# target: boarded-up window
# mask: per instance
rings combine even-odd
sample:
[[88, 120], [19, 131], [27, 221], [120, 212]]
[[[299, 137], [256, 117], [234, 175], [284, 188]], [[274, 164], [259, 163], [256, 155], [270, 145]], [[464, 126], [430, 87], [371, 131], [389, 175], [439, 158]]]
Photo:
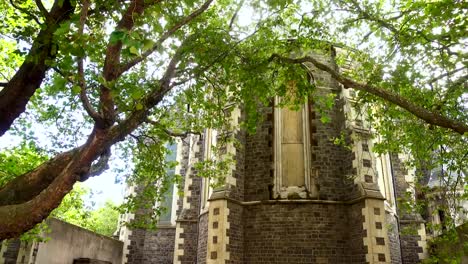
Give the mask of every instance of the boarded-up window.
[[302, 109], [297, 111], [287, 108], [283, 108], [281, 111], [281, 128], [282, 132], [281, 139], [281, 163], [283, 182], [282, 180], [283, 186], [305, 186], [304, 155], [304, 145]]
[[311, 188], [310, 181], [310, 133], [308, 107], [307, 103], [302, 104], [298, 109], [294, 110], [287, 107], [280, 108], [282, 98], [276, 97], [275, 102], [276, 106], [274, 110], [274, 162], [275, 169], [274, 172], [274, 190], [273, 197], [285, 199], [293, 199], [298, 197], [303, 198], [307, 198]]

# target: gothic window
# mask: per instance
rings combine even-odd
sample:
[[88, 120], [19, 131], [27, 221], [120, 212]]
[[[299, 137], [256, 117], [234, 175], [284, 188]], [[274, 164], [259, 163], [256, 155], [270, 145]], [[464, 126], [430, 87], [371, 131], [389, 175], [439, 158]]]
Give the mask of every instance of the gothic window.
[[[275, 155], [275, 185], [274, 192], [275, 198], [307, 198], [310, 187], [310, 133], [308, 113], [308, 104], [304, 103], [297, 111], [286, 107], [282, 108], [278, 107], [275, 108], [275, 130], [274, 137], [275, 147], [274, 151]], [[280, 98], [276, 98], [275, 106], [280, 104]]]
[[[159, 221], [161, 224], [165, 223], [169, 223], [171, 222], [172, 210], [172, 202], [174, 194], [174, 184], [171, 184], [164, 196], [164, 200], [162, 201], [161, 206], [165, 208], [165, 210], [160, 216]], [[173, 176], [174, 175], [173, 171], [172, 174], [169, 176]]]
[[[175, 224], [175, 204], [177, 200], [177, 187], [171, 183], [168, 189], [164, 194], [164, 198], [160, 204], [161, 207], [165, 208], [163, 212], [159, 217], [159, 225], [171, 225]], [[170, 153], [166, 157], [166, 161], [176, 161], [177, 157], [177, 144], [172, 144], [168, 146]], [[171, 168], [167, 170], [167, 174], [169, 178], [174, 177], [175, 173], [175, 168]]]

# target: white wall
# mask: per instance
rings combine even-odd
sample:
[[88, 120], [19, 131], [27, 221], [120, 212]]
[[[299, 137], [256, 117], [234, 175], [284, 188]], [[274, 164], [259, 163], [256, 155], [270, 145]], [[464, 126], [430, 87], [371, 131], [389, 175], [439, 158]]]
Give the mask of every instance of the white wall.
[[48, 224], [52, 231], [49, 235], [50, 240], [44, 243], [39, 243], [39, 247], [35, 264], [72, 264], [74, 259], [81, 258], [87, 258], [110, 262], [113, 264], [121, 264], [123, 244], [121, 241], [97, 234], [79, 227], [61, 221], [56, 219], [49, 219]]

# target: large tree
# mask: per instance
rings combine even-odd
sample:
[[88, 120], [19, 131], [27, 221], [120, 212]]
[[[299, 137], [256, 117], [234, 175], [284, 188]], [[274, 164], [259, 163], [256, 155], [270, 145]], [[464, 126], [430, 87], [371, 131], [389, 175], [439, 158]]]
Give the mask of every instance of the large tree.
[[[312, 65], [331, 74], [344, 87], [358, 89], [358, 104], [366, 105], [376, 129], [382, 136], [382, 150], [411, 151], [417, 164], [436, 159], [439, 164], [451, 163], [451, 170], [460, 172], [466, 159], [466, 135], [468, 131], [466, 104], [466, 4], [461, 1], [429, 3], [425, 1], [294, 1], [270, 1], [186, 0], [181, 1], [147, 0], [80, 1], [58, 0], [48, 5], [39, 0], [15, 1], [0, 0], [1, 27], [0, 98], [0, 134], [15, 133], [27, 140], [35, 140], [34, 130], [37, 123], [49, 127], [48, 136], [54, 143], [49, 152], [55, 155], [33, 170], [14, 178], [0, 189], [0, 240], [16, 236], [31, 228], [50, 214], [77, 181], [83, 181], [107, 168], [112, 146], [119, 145], [124, 152], [134, 149], [140, 162], [135, 178], [152, 184], [156, 178], [165, 176], [163, 142], [173, 137], [198, 132], [204, 127], [224, 127], [227, 123], [225, 108], [227, 101], [242, 106], [246, 113], [245, 127], [253, 129], [260, 115], [255, 110], [259, 103], [268, 103], [274, 95], [285, 95], [288, 88], [296, 87], [297, 98], [316, 95], [304, 64]], [[341, 71], [315, 60], [307, 51], [329, 51], [331, 47], [340, 47], [347, 52], [337, 54], [336, 60], [342, 66], [351, 60], [353, 66], [347, 71]], [[292, 57], [301, 51], [306, 55]]]

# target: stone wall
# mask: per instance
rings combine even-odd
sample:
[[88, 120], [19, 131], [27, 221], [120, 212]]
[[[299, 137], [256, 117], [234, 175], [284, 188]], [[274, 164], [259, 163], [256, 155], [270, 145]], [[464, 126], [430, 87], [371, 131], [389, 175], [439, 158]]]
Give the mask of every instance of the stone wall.
[[243, 217], [244, 207], [236, 203], [232, 202], [228, 202], [229, 214], [228, 218], [229, 226], [227, 230], [227, 237], [229, 238], [229, 242], [227, 246], [227, 250], [230, 256], [229, 261], [226, 261], [226, 264], [239, 264], [246, 263], [244, 260], [244, 244], [245, 238]]
[[244, 200], [249, 201], [268, 200], [272, 198], [273, 178], [273, 106], [269, 107], [261, 107], [259, 110], [265, 118], [265, 121], [257, 126], [257, 130], [255, 134], [247, 136], [245, 142], [245, 159]]
[[[311, 154], [311, 166], [313, 170], [312, 188], [316, 189], [316, 196], [309, 197], [310, 201], [273, 201], [272, 189], [274, 185], [274, 105], [260, 107], [259, 110], [263, 116], [263, 122], [257, 126], [256, 134], [247, 136], [245, 142], [245, 160], [244, 199], [242, 221], [244, 232], [244, 263], [365, 263], [368, 254], [367, 246], [363, 244], [368, 232], [363, 228], [365, 203], [355, 201], [363, 197], [362, 188], [355, 183], [357, 174], [353, 167], [353, 158], [362, 163], [362, 158], [344, 147], [332, 143], [344, 130], [349, 144], [351, 132], [345, 129], [344, 99], [340, 95], [340, 88], [328, 75], [312, 69], [315, 78], [319, 83], [314, 95], [324, 96], [333, 95], [335, 102], [331, 110], [318, 109], [320, 102], [310, 99], [309, 115]], [[321, 61], [329, 64], [333, 63], [325, 56], [317, 56]], [[320, 119], [325, 115], [330, 118], [330, 122], [324, 124]], [[233, 216], [230, 225], [236, 222]], [[367, 239], [371, 241], [375, 240], [374, 236]], [[376, 184], [372, 183], [375, 189]]]
[[18, 256], [18, 253], [20, 249], [21, 241], [18, 239], [14, 239], [7, 241], [3, 241], [0, 245], [0, 263], [3, 264], [15, 264]]
[[124, 259], [123, 261], [124, 264], [135, 264], [142, 263], [144, 258], [144, 247], [146, 232], [148, 231], [141, 229], [132, 229], [128, 239], [130, 242], [128, 246], [127, 245], [128, 254], [124, 257], [126, 257], [126, 263]]
[[[320, 120], [321, 116], [316, 110], [312, 101], [310, 109], [311, 155], [311, 164], [318, 177], [313, 180], [320, 197], [313, 197], [323, 200], [333, 200], [337, 201], [345, 199], [349, 197], [354, 185], [352, 178], [352, 152], [333, 143], [333, 139], [339, 137], [343, 124], [344, 115], [342, 109], [342, 102], [338, 97], [337, 92], [333, 90], [325, 88], [317, 88], [317, 94], [324, 95], [332, 93], [336, 95], [336, 102], [334, 108], [328, 111], [324, 111], [331, 120], [328, 124], [323, 124]], [[263, 107], [259, 109], [263, 116], [264, 122], [258, 125], [256, 134], [247, 136], [245, 142], [245, 191], [244, 193], [245, 201], [255, 201], [272, 199], [271, 191], [273, 186], [274, 176], [273, 166], [274, 162], [273, 157], [273, 146], [274, 142], [273, 127], [274, 122], [273, 107]]]
[[[412, 212], [400, 210], [404, 207], [398, 203], [397, 206], [399, 218], [399, 228], [400, 236], [401, 256], [402, 262], [408, 264], [419, 263], [426, 255], [427, 250], [426, 247], [426, 238], [424, 222], [421, 216], [418, 212]], [[392, 154], [391, 159], [393, 174], [395, 182], [395, 187], [396, 197], [403, 198], [408, 198], [407, 192], [409, 187], [408, 180], [413, 180], [400, 155]], [[413, 199], [415, 197], [409, 197]]]
[[208, 213], [204, 213], [204, 214], [200, 216], [199, 220], [198, 233], [198, 237], [197, 256], [197, 263], [206, 263], [207, 254], [208, 224]]
[[142, 261], [137, 263], [146, 264], [154, 263], [163, 264], [171, 264], [173, 261], [174, 250], [175, 236], [175, 227], [159, 227], [157, 231], [146, 232], [145, 236], [145, 240], [143, 250], [143, 257]]
[[[233, 163], [232, 169], [229, 173], [228, 177], [225, 188], [228, 192], [228, 196], [233, 199], [240, 201], [244, 201], [244, 187], [246, 152], [245, 145], [247, 136], [246, 135], [247, 133], [243, 130], [236, 129], [232, 135], [236, 142], [234, 143], [227, 143], [233, 145], [228, 147], [231, 155], [234, 154], [235, 165]], [[237, 108], [233, 108], [230, 112], [231, 124], [234, 126], [238, 126], [245, 118], [241, 111]]]
[[302, 202], [266, 202], [261, 204], [250, 205], [246, 207], [243, 214], [244, 236], [244, 263], [331, 263], [364, 263], [362, 262], [349, 262], [350, 258], [349, 247], [348, 218], [345, 206], [338, 204], [321, 204]]
[[[157, 227], [157, 230], [132, 229], [128, 237], [129, 243], [127, 243], [127, 248], [128, 250], [121, 263], [128, 264], [170, 263], [172, 263], [174, 256], [175, 230], [175, 226], [167, 225], [162, 225]], [[138, 220], [138, 213], [137, 218]]]
[[389, 227], [388, 228], [388, 235], [390, 246], [390, 251], [391, 263], [393, 264], [397, 264], [401, 263], [401, 250], [400, 245], [399, 228], [397, 220], [395, 216], [387, 212], [386, 215], [386, 222]]
[[[335, 97], [335, 103], [333, 109], [325, 111], [322, 115], [316, 110], [316, 106], [312, 104], [310, 112], [312, 140], [311, 139], [312, 164], [313, 168], [317, 170], [317, 178], [316, 182], [320, 200], [343, 200], [347, 198], [349, 186], [354, 184], [350, 177], [352, 174], [352, 159], [351, 152], [343, 146], [338, 145], [333, 142], [334, 139], [340, 137], [340, 133], [344, 127], [343, 102], [339, 99], [338, 91], [325, 88], [317, 88], [317, 94], [321, 96], [325, 96], [332, 93]], [[325, 124], [319, 119], [325, 114], [330, 118], [330, 122]]]
[[[8, 257], [0, 260], [0, 264], [14, 264], [18, 263], [41, 264], [56, 264], [73, 263], [74, 260], [80, 259], [89, 263], [101, 263], [120, 264], [122, 260], [122, 255], [123, 243], [112, 238], [97, 234], [83, 228], [52, 218], [46, 220], [51, 232], [47, 234], [48, 241], [39, 243], [27, 243], [16, 240], [8, 246]], [[15, 253], [13, 249], [17, 249]]]
[[[392, 167], [395, 183], [395, 187], [394, 185], [396, 196], [397, 197], [401, 198], [406, 197], [406, 193], [409, 186], [405, 178], [405, 175], [407, 175], [408, 171], [401, 159], [399, 158], [397, 154], [392, 154], [390, 155]], [[402, 213], [404, 212], [399, 212]]]
[[408, 264], [413, 264], [420, 263], [420, 259], [419, 254], [422, 254], [424, 250], [419, 244], [422, 239], [418, 232], [419, 224], [412, 221], [408, 222], [402, 220], [400, 223], [401, 255], [403, 263]]
[[363, 238], [367, 236], [367, 230], [363, 230], [363, 223], [365, 220], [362, 211], [364, 207], [364, 202], [362, 201], [351, 205], [347, 205], [348, 216], [347, 227], [347, 243], [349, 250], [349, 259], [350, 263], [366, 263], [366, 254], [368, 253], [367, 246], [364, 246], [363, 242]]
[[188, 263], [195, 263], [197, 260], [198, 224], [200, 210], [201, 196], [201, 189], [202, 179], [196, 174], [198, 173], [193, 164], [203, 159], [204, 151], [204, 141], [197, 136], [190, 136], [186, 144], [188, 144], [188, 161], [185, 174], [180, 174], [185, 176], [184, 186], [184, 193], [182, 205], [182, 209], [178, 215], [177, 218], [176, 234], [174, 246], [175, 250], [174, 257], [174, 263], [179, 263], [183, 264]]
[[[192, 165], [204, 157], [204, 139], [190, 136], [185, 140], [180, 173], [184, 178], [184, 196], [179, 198], [175, 233], [173, 263], [360, 263], [417, 263], [421, 257], [421, 234], [400, 236], [396, 217], [385, 211], [386, 207], [377, 182], [375, 158], [372, 152], [372, 131], [362, 125], [364, 120], [349, 121], [348, 110], [350, 102], [338, 84], [330, 76], [310, 67], [317, 84], [314, 96], [334, 95], [334, 106], [330, 109], [319, 109], [320, 101], [315, 96], [309, 100], [309, 112], [302, 117], [309, 118], [310, 136], [310, 177], [304, 185], [311, 187], [307, 196], [300, 200], [296, 197], [286, 196], [291, 200], [275, 200], [277, 189], [275, 178], [275, 144], [274, 131], [274, 103], [257, 108], [263, 118], [255, 134], [251, 135], [241, 131], [234, 131], [231, 136], [236, 138], [238, 144], [226, 146], [226, 152], [233, 154], [237, 162], [227, 177], [225, 185], [213, 191], [207, 207], [201, 211], [201, 181]], [[396, 193], [400, 195], [406, 193], [408, 172], [399, 159], [393, 168], [396, 179]], [[225, 109], [237, 123], [244, 119], [242, 114], [236, 109]], [[334, 139], [341, 136], [343, 131], [347, 145], [353, 143], [351, 148], [333, 143]], [[335, 67], [330, 56], [320, 55], [319, 60]], [[325, 115], [331, 120], [327, 124], [320, 121]], [[148, 245], [144, 244], [148, 251], [156, 246]], [[400, 250], [400, 237], [402, 247], [408, 246], [404, 250]], [[151, 258], [156, 261], [157, 255]]]

